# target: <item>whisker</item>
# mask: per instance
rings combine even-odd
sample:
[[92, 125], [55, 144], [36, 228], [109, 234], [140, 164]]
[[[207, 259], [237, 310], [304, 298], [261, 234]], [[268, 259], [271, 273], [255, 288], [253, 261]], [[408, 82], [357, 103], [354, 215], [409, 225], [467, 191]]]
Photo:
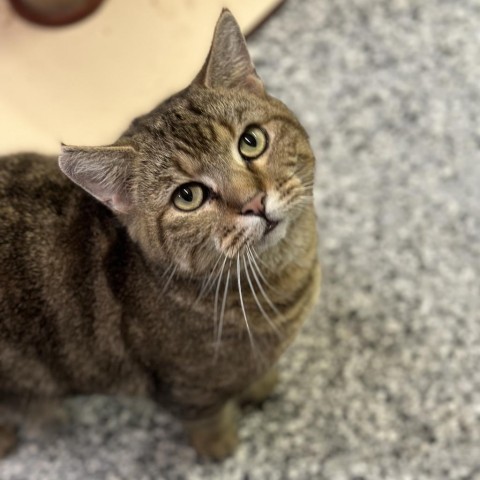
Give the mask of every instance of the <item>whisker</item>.
[[173, 264], [169, 264], [165, 270], [162, 273], [159, 278], [159, 281], [163, 281], [169, 274], [171, 270], [174, 266]]
[[[264, 309], [256, 294], [256, 293], [248, 272], [248, 267], [246, 261], [245, 255], [243, 255], [243, 260], [246, 274], [249, 285], [252, 293], [259, 309], [266, 320], [271, 327], [279, 337], [283, 337], [282, 336], [277, 326]], [[250, 268], [253, 269], [250, 258], [249, 259]]]
[[311, 187], [315, 185], [315, 180], [304, 180], [300, 178], [301, 182], [301, 186], [307, 187]]
[[284, 292], [281, 291], [272, 285], [268, 281], [263, 274], [255, 259], [251, 253], [251, 250], [250, 252], [251, 258], [253, 262], [253, 263], [257, 270], [259, 274], [259, 275], [265, 284], [271, 289], [277, 293], [284, 296]]
[[255, 267], [254, 269], [253, 267], [252, 272], [259, 288], [263, 296], [270, 307], [280, 318], [284, 319], [283, 315], [276, 307], [272, 302], [266, 293], [255, 271]]
[[292, 202], [294, 206], [310, 208], [312, 204], [312, 202], [313, 196], [308, 196], [300, 195]]
[[241, 306], [244, 318], [247, 331], [252, 349], [254, 352], [255, 350], [255, 346], [253, 338], [248, 320], [245, 309], [241, 287], [240, 272], [240, 261], [239, 252], [237, 255], [237, 278], [238, 288]]
[[309, 178], [311, 178], [312, 177], [311, 166], [307, 165], [303, 163], [298, 163], [294, 171], [294, 175], [300, 176], [304, 175]]
[[163, 295], [167, 290], [169, 285], [173, 278], [173, 277], [177, 270], [177, 265], [175, 265], [164, 286], [161, 292]]
[[[288, 205], [289, 203], [293, 201], [297, 201], [301, 199], [313, 198], [313, 191], [309, 190], [304, 190], [300, 187], [296, 187], [283, 198], [283, 201], [284, 205]], [[311, 192], [309, 193], [304, 193], [306, 192]]]
[[314, 194], [314, 187], [298, 187], [295, 192], [298, 196], [308, 198], [313, 198]]
[[260, 263], [267, 269], [271, 271], [273, 271], [273, 267], [267, 264], [260, 256], [253, 246], [248, 246], [249, 249], [251, 254], [253, 254]]
[[219, 325], [217, 331], [217, 336], [215, 346], [215, 351], [214, 362], [216, 363], [220, 346], [223, 329], [223, 322], [227, 296], [228, 289], [230, 277], [231, 267], [231, 261], [228, 269], [226, 282], [225, 284], [223, 297], [220, 316], [220, 320]]
[[222, 278], [224, 269], [227, 259], [227, 257], [225, 257], [224, 261], [221, 268], [220, 273], [217, 278], [217, 284], [214, 301], [214, 339], [216, 338], [217, 333], [218, 307], [217, 308], [218, 301], [218, 297]]
[[212, 270], [206, 281], [203, 282], [199, 294], [192, 305], [192, 307], [195, 307], [200, 300], [208, 293], [215, 283], [217, 279], [214, 275], [216, 272], [216, 268], [220, 261], [223, 255], [221, 254], [220, 254], [217, 260], [212, 268]]
[[290, 211], [296, 211], [301, 212], [310, 211], [312, 210], [312, 206], [309, 204], [303, 202], [301, 203], [297, 203], [289, 207]]
[[313, 187], [299, 187], [298, 186], [297, 191], [306, 192], [308, 192], [308, 196], [313, 196]]
[[293, 204], [287, 207], [291, 209], [308, 210], [312, 209], [313, 205], [312, 203], [313, 197], [312, 195], [300, 195], [294, 200]]

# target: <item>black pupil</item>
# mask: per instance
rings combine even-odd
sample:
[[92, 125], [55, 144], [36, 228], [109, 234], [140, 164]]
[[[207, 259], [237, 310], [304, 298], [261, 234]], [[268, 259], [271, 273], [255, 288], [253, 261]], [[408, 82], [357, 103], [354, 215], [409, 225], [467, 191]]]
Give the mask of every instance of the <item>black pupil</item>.
[[246, 133], [245, 135], [244, 133], [243, 139], [246, 144], [251, 147], [254, 148], [257, 146], [257, 140], [254, 134], [250, 133]]
[[187, 187], [183, 187], [180, 191], [180, 195], [183, 200], [187, 202], [191, 202], [193, 199], [193, 194], [190, 188]]

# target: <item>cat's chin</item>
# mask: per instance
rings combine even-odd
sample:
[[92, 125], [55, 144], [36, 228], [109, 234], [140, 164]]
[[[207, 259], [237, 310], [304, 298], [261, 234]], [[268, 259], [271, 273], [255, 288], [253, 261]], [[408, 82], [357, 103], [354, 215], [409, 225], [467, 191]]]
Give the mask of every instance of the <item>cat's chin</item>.
[[271, 248], [277, 244], [286, 236], [288, 224], [288, 220], [283, 220], [278, 223], [274, 229], [264, 234], [260, 240], [255, 244], [260, 252]]

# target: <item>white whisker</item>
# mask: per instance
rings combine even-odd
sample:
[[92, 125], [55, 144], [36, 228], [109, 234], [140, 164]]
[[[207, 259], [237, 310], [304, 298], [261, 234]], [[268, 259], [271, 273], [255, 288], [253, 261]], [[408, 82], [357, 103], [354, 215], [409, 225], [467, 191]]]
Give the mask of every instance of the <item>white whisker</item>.
[[313, 208], [312, 202], [313, 196], [310, 196], [302, 195], [298, 197], [297, 197], [292, 205], [288, 206], [292, 210], [299, 210], [300, 212], [310, 210]]
[[272, 267], [265, 262], [260, 256], [253, 246], [249, 246], [250, 253], [253, 254], [256, 259], [267, 269], [271, 271], [273, 270], [273, 267]]
[[253, 267], [252, 272], [259, 288], [263, 296], [270, 307], [280, 318], [284, 318], [282, 313], [277, 309], [268, 296], [265, 291], [255, 271], [255, 267], [254, 269]]
[[220, 273], [217, 278], [217, 285], [215, 293], [214, 302], [214, 340], [216, 337], [217, 332], [217, 328], [218, 322], [217, 324], [218, 316], [218, 306], [217, 308], [218, 301], [218, 297], [222, 278], [224, 269], [227, 259], [227, 257], [225, 257], [224, 261], [221, 268]]
[[250, 342], [253, 351], [255, 351], [255, 346], [253, 338], [246, 313], [243, 298], [241, 287], [240, 272], [240, 263], [239, 252], [237, 255], [237, 279], [239, 295], [242, 310], [245, 322], [246, 327]]
[[302, 203], [297, 203], [289, 207], [290, 211], [296, 211], [300, 212], [311, 211], [312, 207], [310, 204]]
[[172, 281], [173, 277], [177, 270], [177, 265], [175, 265], [172, 270], [172, 271], [167, 280], [163, 288], [161, 293], [164, 294], [167, 290], [169, 286], [171, 281]]
[[303, 188], [299, 187], [297, 190], [297, 192], [302, 192], [301, 195], [302, 196], [310, 198], [314, 197], [313, 196], [313, 190], [310, 186], [310, 188]]
[[[275, 332], [280, 338], [281, 335], [277, 326], [264, 309], [259, 300], [257, 296], [248, 271], [248, 267], [246, 261], [245, 255], [243, 255], [243, 260], [246, 274], [249, 285], [252, 293], [259, 309], [264, 317]], [[253, 271], [253, 269], [250, 258], [249, 256], [249, 261], [250, 267]]]
[[217, 336], [215, 346], [215, 353], [214, 362], [216, 363], [221, 342], [221, 339], [223, 331], [223, 322], [227, 296], [230, 277], [231, 267], [231, 261], [228, 269], [226, 282], [225, 284], [223, 297], [220, 316], [220, 320], [217, 331]]
[[162, 281], [168, 276], [171, 271], [172, 268], [174, 268], [174, 265], [172, 264], [170, 264], [162, 273], [160, 276], [159, 280]]
[[206, 281], [203, 282], [199, 294], [194, 302], [192, 306], [193, 307], [208, 293], [215, 283], [217, 279], [214, 275], [216, 271], [216, 268], [220, 261], [223, 255], [221, 254], [220, 254], [217, 260], [212, 268], [212, 270]]
[[271, 289], [277, 293], [284, 296], [284, 292], [281, 291], [272, 285], [268, 281], [263, 274], [259, 266], [256, 261], [256, 260], [251, 251], [251, 249], [248, 250], [250, 251], [246, 253], [251, 255], [250, 256], [250, 257], [253, 263], [256, 268], [259, 275], [265, 284]]

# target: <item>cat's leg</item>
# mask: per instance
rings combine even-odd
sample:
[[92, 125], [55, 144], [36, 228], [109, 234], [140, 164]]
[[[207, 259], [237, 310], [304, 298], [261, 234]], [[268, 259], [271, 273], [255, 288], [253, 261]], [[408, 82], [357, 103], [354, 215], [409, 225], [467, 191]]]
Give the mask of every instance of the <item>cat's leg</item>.
[[39, 439], [46, 435], [53, 434], [68, 422], [68, 416], [66, 411], [64, 402], [59, 398], [53, 399], [45, 399], [33, 401], [23, 410], [22, 426], [25, 434], [28, 438]]
[[279, 377], [278, 368], [275, 366], [270, 369], [261, 377], [253, 383], [239, 396], [238, 400], [240, 404], [251, 404], [258, 405], [264, 402], [271, 394], [278, 382]]
[[3, 458], [10, 454], [15, 448], [18, 442], [18, 427], [20, 419], [20, 415], [18, 410], [18, 406], [14, 406], [10, 404], [4, 403], [3, 400], [0, 404], [0, 458]]
[[232, 454], [238, 443], [238, 434], [237, 430], [238, 416], [239, 412], [235, 401], [229, 401], [215, 414], [209, 417], [191, 421], [184, 421], [184, 427], [191, 443], [199, 455], [216, 460], [220, 460]]
[[232, 454], [238, 443], [238, 438], [237, 425], [239, 414], [238, 403], [244, 404], [248, 403], [259, 404], [266, 400], [273, 390], [278, 382], [279, 375], [276, 367], [272, 367], [259, 379], [253, 383], [238, 397], [238, 401], [231, 400], [224, 405], [224, 407], [215, 414], [209, 417], [196, 420], [184, 421], [184, 426], [191, 444], [200, 455], [206, 457], [216, 460], [220, 460]]
[[17, 444], [17, 429], [15, 426], [7, 424], [0, 424], [0, 458], [3, 458], [12, 452], [15, 448]]

